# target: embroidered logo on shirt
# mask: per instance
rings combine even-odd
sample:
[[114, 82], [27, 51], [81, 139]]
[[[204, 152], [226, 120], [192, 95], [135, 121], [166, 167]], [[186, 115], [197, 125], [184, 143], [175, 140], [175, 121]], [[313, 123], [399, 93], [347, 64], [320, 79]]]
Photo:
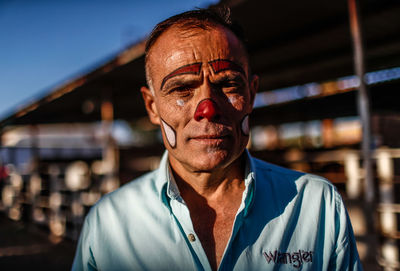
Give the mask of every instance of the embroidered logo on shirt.
[[266, 252], [262, 252], [268, 264], [289, 264], [293, 265], [293, 267], [297, 268], [301, 267], [303, 263], [307, 263], [312, 262], [312, 259], [313, 251], [306, 251], [300, 250], [297, 252], [281, 252], [277, 250], [273, 251], [275, 252], [270, 251]]

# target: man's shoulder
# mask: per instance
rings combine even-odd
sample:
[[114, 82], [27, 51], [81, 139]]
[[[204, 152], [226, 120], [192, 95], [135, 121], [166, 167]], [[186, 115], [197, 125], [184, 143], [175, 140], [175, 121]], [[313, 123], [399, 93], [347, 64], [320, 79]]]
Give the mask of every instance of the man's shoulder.
[[159, 187], [157, 187], [157, 170], [150, 172], [145, 174], [123, 185], [117, 189], [105, 195], [94, 205], [92, 209], [103, 212], [109, 209], [116, 211], [120, 209], [124, 209], [128, 206], [139, 206], [147, 203], [154, 200], [159, 197]]
[[326, 212], [330, 212], [329, 217], [335, 217], [334, 212], [340, 212], [343, 202], [342, 198], [334, 185], [329, 180], [317, 175], [301, 172], [271, 164], [260, 160], [255, 160], [253, 163], [255, 169], [256, 191], [259, 199], [259, 203], [264, 206], [268, 206], [277, 211], [279, 215], [284, 214], [291, 214], [293, 210], [307, 210], [304, 217], [308, 218], [310, 213], [318, 213], [318, 207], [323, 205]]
[[127, 193], [130, 194], [130, 193], [141, 194], [146, 192], [150, 192], [154, 191], [154, 193], [157, 189], [156, 184], [157, 174], [158, 170], [154, 170], [143, 175], [126, 183], [114, 191], [108, 194], [107, 196], [110, 197], [118, 197]]
[[331, 182], [325, 178], [317, 175], [298, 171], [280, 166], [273, 164], [267, 162], [256, 158], [252, 158], [255, 171], [257, 177], [263, 181], [271, 182], [281, 187], [290, 186], [288, 185], [294, 184], [297, 188], [298, 191], [307, 188], [307, 190], [320, 189], [331, 191], [333, 192], [335, 188]]
[[261, 160], [257, 158], [252, 157], [252, 161], [255, 168], [257, 172], [269, 172], [272, 174], [277, 174], [283, 176], [299, 176], [304, 175], [304, 173], [294, 170], [287, 168]]

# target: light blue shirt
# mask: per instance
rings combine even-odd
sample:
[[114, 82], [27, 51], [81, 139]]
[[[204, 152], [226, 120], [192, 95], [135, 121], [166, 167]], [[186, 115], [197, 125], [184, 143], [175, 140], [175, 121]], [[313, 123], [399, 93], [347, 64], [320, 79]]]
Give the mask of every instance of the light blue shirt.
[[[232, 232], [218, 270], [316, 270], [362, 270], [357, 251], [351, 225], [341, 197], [332, 184], [320, 177], [286, 169], [252, 158], [246, 150], [247, 160], [245, 183], [246, 187], [234, 223]], [[168, 152], [163, 157], [159, 168], [105, 196], [93, 207], [87, 216], [82, 230], [73, 265], [72, 270], [212, 270], [199, 239], [194, 230], [188, 209], [169, 171]]]

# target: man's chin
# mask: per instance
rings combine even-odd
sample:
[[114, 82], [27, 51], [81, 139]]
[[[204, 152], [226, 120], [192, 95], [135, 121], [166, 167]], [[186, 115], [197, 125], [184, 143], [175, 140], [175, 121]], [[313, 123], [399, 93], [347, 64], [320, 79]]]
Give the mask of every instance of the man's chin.
[[201, 172], [211, 172], [227, 166], [231, 162], [229, 158], [230, 158], [230, 153], [226, 150], [214, 149], [212, 149], [205, 152], [202, 152], [196, 153], [194, 157], [192, 157], [189, 161], [194, 171]]

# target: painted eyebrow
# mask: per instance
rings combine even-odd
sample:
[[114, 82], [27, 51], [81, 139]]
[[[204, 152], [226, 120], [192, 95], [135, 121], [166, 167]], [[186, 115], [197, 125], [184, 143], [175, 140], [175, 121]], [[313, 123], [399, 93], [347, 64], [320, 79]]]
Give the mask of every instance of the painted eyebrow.
[[243, 75], [239, 74], [241, 73], [236, 73], [234, 74], [229, 75], [227, 74], [223, 75], [222, 77], [215, 80], [215, 82], [219, 82], [230, 81], [244, 81]]
[[194, 63], [182, 66], [178, 68], [166, 76], [164, 78], [161, 84], [160, 90], [161, 89], [162, 89], [166, 81], [172, 77], [184, 74], [193, 74], [197, 75], [200, 74], [202, 63], [200, 62], [196, 63]]
[[226, 70], [232, 70], [237, 71], [245, 75], [245, 73], [242, 67], [238, 64], [230, 60], [224, 59], [218, 59], [208, 62], [209, 64], [212, 68], [215, 74]]

